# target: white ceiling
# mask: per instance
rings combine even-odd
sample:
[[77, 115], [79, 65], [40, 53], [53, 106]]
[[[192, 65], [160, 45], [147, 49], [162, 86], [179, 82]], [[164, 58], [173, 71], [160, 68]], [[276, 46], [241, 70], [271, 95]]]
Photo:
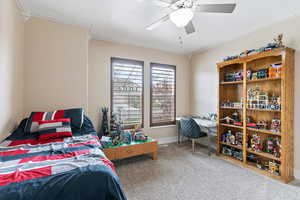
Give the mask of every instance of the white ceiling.
[[[24, 9], [34, 16], [49, 18], [59, 22], [78, 25], [87, 27], [91, 27], [91, 34], [94, 39], [113, 41], [123, 43], [187, 54], [195, 51], [199, 51], [212, 46], [232, 40], [240, 36], [259, 28], [276, 22], [300, 13], [300, 0], [294, 0], [211, 0], [208, 2], [215, 2], [219, 3], [228, 2], [237, 2], [237, 8], [233, 14], [196, 13], [194, 22], [197, 32], [191, 35], [186, 35], [184, 29], [179, 29], [169, 21], [160, 26], [156, 29], [151, 31], [146, 30], [145, 27], [169, 12], [170, 10], [158, 6], [154, 0], [19, 0], [23, 5]], [[182, 38], [183, 44], [180, 43], [179, 38]]]

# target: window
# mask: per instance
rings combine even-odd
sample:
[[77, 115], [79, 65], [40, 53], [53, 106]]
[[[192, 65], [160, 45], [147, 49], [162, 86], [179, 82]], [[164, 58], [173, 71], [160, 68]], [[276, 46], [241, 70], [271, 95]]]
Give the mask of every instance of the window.
[[150, 101], [150, 126], [158, 126], [175, 124], [176, 108], [176, 68], [175, 66], [153, 63], [150, 64], [151, 70], [151, 78]]
[[144, 78], [143, 74], [144, 62], [132, 60], [116, 58], [111, 58], [111, 112], [119, 114], [120, 119], [123, 123], [126, 128], [131, 128], [135, 125], [139, 124], [143, 126], [143, 98]]

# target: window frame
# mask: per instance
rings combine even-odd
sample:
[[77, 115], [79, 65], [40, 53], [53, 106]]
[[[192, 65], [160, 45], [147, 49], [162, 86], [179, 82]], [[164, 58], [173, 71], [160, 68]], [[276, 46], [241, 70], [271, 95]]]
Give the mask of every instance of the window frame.
[[[166, 126], [171, 125], [175, 125], [176, 123], [176, 84], [177, 86], [176, 79], [177, 75], [176, 74], [176, 66], [174, 65], [164, 64], [151, 62], [150, 65], [150, 127]], [[152, 98], [153, 90], [152, 73], [153, 67], [156, 67], [154, 66], [158, 66], [165, 69], [173, 69], [174, 71], [174, 121], [164, 122], [155, 123], [153, 122], [152, 109]]]
[[[137, 60], [124, 58], [116, 57], [111, 57], [110, 62], [111, 67], [110, 68], [110, 115], [112, 115], [113, 111], [113, 87], [114, 83], [113, 78], [113, 61], [116, 60], [121, 60], [130, 62], [135, 63], [133, 62], [140, 63], [142, 67], [142, 98], [141, 107], [142, 115], [141, 124], [140, 124], [143, 129], [144, 125], [144, 81], [145, 83], [144, 78], [145, 78], [144, 73], [144, 61]], [[124, 126], [124, 129], [133, 129], [135, 125], [126, 125], [128, 126]], [[138, 125], [137, 123], [136, 125]]]

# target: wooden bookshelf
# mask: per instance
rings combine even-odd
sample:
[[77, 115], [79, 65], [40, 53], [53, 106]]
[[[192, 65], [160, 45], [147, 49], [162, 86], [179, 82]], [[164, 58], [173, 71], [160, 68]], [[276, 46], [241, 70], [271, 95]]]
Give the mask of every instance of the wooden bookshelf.
[[[294, 179], [294, 135], [293, 131], [294, 101], [294, 57], [295, 51], [290, 48], [278, 48], [273, 50], [219, 63], [217, 65], [219, 75], [218, 118], [217, 155], [221, 158], [243, 166], [262, 174], [275, 179], [287, 183]], [[261, 109], [253, 109], [247, 108], [247, 94], [248, 88], [258, 87], [267, 93], [270, 99], [270, 95], [280, 96], [281, 110]], [[249, 148], [250, 138], [254, 135], [258, 136], [262, 139], [262, 143], [265, 147], [267, 138], [279, 138], [281, 143], [281, 151], [280, 158], [276, 157], [272, 154], [264, 152], [265, 148], [260, 152], [254, 151]], [[270, 66], [273, 64], [282, 64], [282, 68], [281, 75], [275, 78], [271, 77], [252, 80], [247, 80], [247, 76], [246, 72], [250, 70], [255, 71], [266, 68], [266, 66]], [[255, 121], [265, 120], [269, 123], [273, 119], [280, 119], [281, 123], [281, 129], [279, 133], [270, 131], [270, 127], [263, 129], [247, 128], [247, 120], [249, 117]], [[248, 158], [254, 155], [258, 159], [275, 162], [279, 164], [279, 174], [271, 173], [264, 165], [264, 169], [257, 168], [256, 164]], [[229, 131], [236, 132], [242, 132], [243, 136], [243, 147], [230, 144], [222, 141], [222, 135]], [[243, 126], [238, 126], [224, 123], [223, 118], [231, 115], [233, 112], [237, 112], [243, 122]], [[243, 156], [243, 161], [238, 160], [228, 155], [224, 155], [222, 151], [223, 147], [235, 149], [242, 152]], [[225, 82], [225, 73], [234, 73], [242, 70], [243, 76], [243, 81], [235, 81]], [[228, 102], [243, 102], [243, 108], [239, 109], [222, 106], [222, 102]]]

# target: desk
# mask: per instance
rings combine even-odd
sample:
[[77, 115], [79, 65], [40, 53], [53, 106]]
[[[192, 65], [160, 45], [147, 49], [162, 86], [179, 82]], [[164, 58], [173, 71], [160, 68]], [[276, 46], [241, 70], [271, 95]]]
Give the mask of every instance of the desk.
[[[213, 138], [217, 136], [217, 122], [215, 121], [198, 118], [193, 118], [195, 121], [200, 127], [203, 131], [207, 133], [209, 141], [209, 155], [211, 154], [212, 150], [213, 141], [212, 137]], [[178, 143], [180, 143], [180, 136], [181, 138], [180, 129], [180, 119], [183, 117], [178, 117], [177, 119], [176, 117], [176, 122], [178, 138]]]

